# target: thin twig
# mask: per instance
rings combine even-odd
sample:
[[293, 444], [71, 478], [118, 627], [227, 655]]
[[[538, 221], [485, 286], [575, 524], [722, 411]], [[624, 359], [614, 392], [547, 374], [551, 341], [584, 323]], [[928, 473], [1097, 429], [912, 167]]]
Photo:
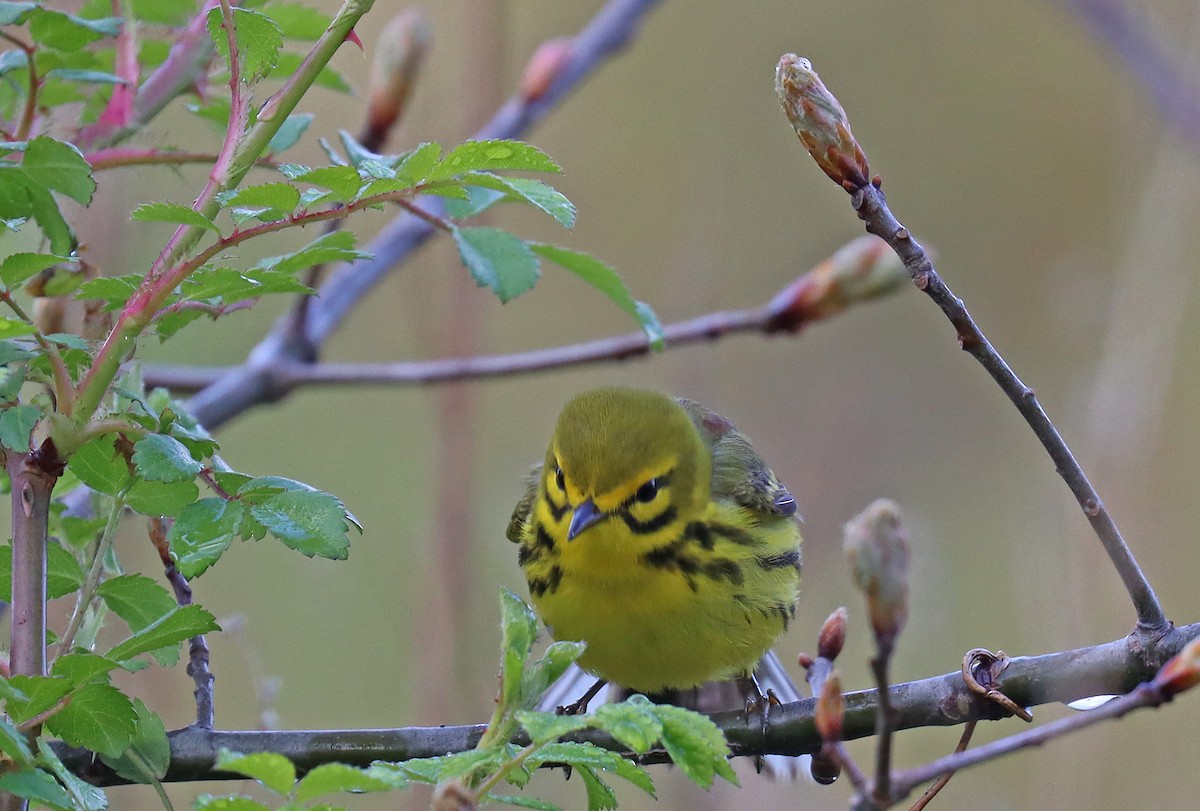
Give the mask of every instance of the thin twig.
[[[950, 770], [937, 779], [909, 809], [909, 811], [922, 811], [932, 800], [948, 783], [955, 772]], [[965, 724], [958, 743], [955, 749], [955, 753], [960, 753], [966, 750], [977, 724], [975, 720]]]
[[877, 177], [871, 183], [852, 192], [852, 204], [868, 231], [884, 239], [904, 262], [916, 286], [933, 300], [956, 328], [960, 345], [980, 363], [1012, 401], [1054, 461], [1057, 471], [1070, 488], [1113, 563], [1136, 609], [1138, 629], [1149, 638], [1161, 634], [1169, 625], [1158, 598], [1099, 496], [1030, 388], [1021, 381], [990, 343], [973, 320], [962, 301], [949, 288], [937, 273], [924, 248], [890, 212]]
[[96, 594], [103, 572], [105, 559], [115, 537], [116, 529], [125, 506], [123, 491], [115, 497], [105, 526], [96, 543], [85, 580], [78, 592], [75, 606], [66, 628], [57, 646], [57, 655], [69, 653], [89, 607]]
[[879, 706], [876, 718], [876, 736], [875, 780], [873, 787], [873, 800], [881, 807], [885, 807], [891, 797], [891, 774], [893, 726], [892, 721], [893, 713], [888, 689], [889, 683], [889, 666], [894, 646], [877, 637], [877, 652], [870, 662], [871, 670], [876, 683], [879, 699]]

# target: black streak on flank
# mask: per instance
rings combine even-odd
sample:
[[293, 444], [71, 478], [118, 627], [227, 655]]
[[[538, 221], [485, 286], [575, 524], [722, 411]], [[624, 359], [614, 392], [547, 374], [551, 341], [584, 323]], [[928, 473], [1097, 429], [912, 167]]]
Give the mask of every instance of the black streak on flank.
[[536, 597], [540, 597], [547, 593], [554, 594], [560, 586], [563, 574], [561, 569], [558, 565], [553, 565], [545, 578], [539, 577], [532, 577], [528, 579], [528, 583], [531, 594]]
[[756, 562], [762, 569], [769, 570], [783, 568], [798, 568], [800, 563], [800, 550], [792, 549], [784, 552], [771, 555], [757, 557]]
[[709, 524], [708, 530], [738, 545], [745, 546], [750, 546], [757, 545], [755, 538], [749, 533], [736, 527], [730, 525], [713, 522]]
[[714, 544], [714, 540], [708, 526], [704, 523], [700, 521], [693, 521], [686, 526], [684, 533], [684, 538], [695, 540], [704, 550], [712, 551]]

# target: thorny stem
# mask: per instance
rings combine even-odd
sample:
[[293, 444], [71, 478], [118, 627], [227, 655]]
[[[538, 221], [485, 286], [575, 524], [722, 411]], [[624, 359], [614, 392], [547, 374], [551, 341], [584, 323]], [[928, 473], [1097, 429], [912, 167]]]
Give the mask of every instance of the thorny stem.
[[78, 594], [77, 601], [67, 627], [57, 646], [57, 655], [69, 653], [98, 587], [103, 573], [105, 559], [115, 537], [116, 529], [125, 506], [124, 491], [114, 497], [108, 519], [96, 546], [85, 581]]
[[852, 204], [869, 232], [883, 238], [903, 260], [916, 286], [933, 300], [957, 329], [960, 345], [980, 363], [1009, 397], [1054, 461], [1057, 471], [1070, 488], [1116, 569], [1136, 609], [1138, 632], [1150, 637], [1158, 637], [1170, 627], [1155, 593], [1102, 501], [1031, 389], [1021, 381], [987, 339], [970, 315], [961, 299], [954, 294], [937, 273], [924, 248], [892, 214], [876, 178], [871, 184], [852, 191]]

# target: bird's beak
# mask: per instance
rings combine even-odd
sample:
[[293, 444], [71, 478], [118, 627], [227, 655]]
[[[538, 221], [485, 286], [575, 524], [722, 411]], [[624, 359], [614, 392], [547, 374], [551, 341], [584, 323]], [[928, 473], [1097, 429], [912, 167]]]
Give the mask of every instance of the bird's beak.
[[607, 513], [600, 511], [591, 499], [587, 499], [578, 505], [575, 509], [568, 529], [567, 540], [572, 540], [589, 527], [606, 517]]

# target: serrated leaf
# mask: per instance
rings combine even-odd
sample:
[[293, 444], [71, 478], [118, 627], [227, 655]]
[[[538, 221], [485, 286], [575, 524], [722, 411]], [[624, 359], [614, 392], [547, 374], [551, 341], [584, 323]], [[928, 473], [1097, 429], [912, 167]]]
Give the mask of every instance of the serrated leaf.
[[160, 201], [140, 204], [131, 214], [131, 220], [146, 222], [161, 222], [201, 227], [220, 235], [220, 229], [214, 222], [199, 212], [181, 204]]
[[140, 476], [151, 481], [169, 482], [188, 481], [194, 479], [203, 469], [203, 464], [192, 457], [188, 448], [175, 438], [161, 434], [150, 434], [145, 436], [135, 444], [132, 459]]
[[530, 247], [534, 253], [557, 264], [570, 271], [606, 296], [637, 321], [656, 350], [661, 349], [663, 344], [663, 331], [658, 319], [648, 305], [633, 299], [620, 276], [608, 265], [588, 254], [545, 243], [530, 243]]
[[115, 495], [121, 491], [130, 479], [128, 464], [123, 456], [116, 451], [115, 438], [111, 435], [104, 435], [85, 443], [70, 459], [68, 467], [84, 484], [100, 493]]
[[548, 762], [561, 763], [605, 771], [620, 777], [653, 797], [655, 793], [653, 781], [645, 770], [617, 754], [589, 743], [573, 742], [553, 742], [541, 745], [527, 761], [527, 765], [534, 767]]
[[290, 273], [315, 265], [337, 262], [348, 262], [369, 257], [369, 254], [355, 249], [356, 235], [350, 231], [341, 230], [323, 235], [299, 250], [289, 254], [265, 258], [257, 263], [258, 268]]
[[69, 702], [58, 712], [48, 718], [46, 725], [48, 730], [69, 744], [114, 757], [118, 756], [128, 748], [135, 730], [136, 716], [131, 700], [115, 687], [103, 684], [87, 684], [74, 691]]
[[296, 780], [295, 766], [284, 756], [276, 753], [266, 752], [245, 755], [221, 748], [213, 767], [219, 770], [233, 772], [256, 780], [266, 787], [279, 794], [286, 795], [291, 791]]
[[446, 212], [453, 219], [457, 221], [476, 216], [507, 197], [506, 193], [478, 186], [472, 186], [459, 189], [465, 193], [465, 199], [446, 199], [445, 204]]
[[247, 187], [222, 193], [217, 196], [218, 201], [223, 207], [234, 206], [245, 208], [258, 208], [289, 212], [293, 211], [299, 203], [299, 192], [293, 185], [283, 182], [271, 182]]
[[49, 241], [51, 251], [58, 254], [67, 254], [73, 252], [78, 245], [73, 231], [63, 216], [56, 201], [47, 189], [39, 185], [27, 185], [25, 189], [33, 217]]
[[500, 595], [502, 631], [502, 649], [517, 653], [522, 662], [528, 658], [537, 634], [537, 622], [533, 609], [508, 588], [500, 588]]
[[11, 721], [19, 725], [52, 707], [70, 691], [73, 685], [67, 680], [59, 677], [47, 676], [27, 676], [15, 675], [9, 678], [10, 685], [25, 695], [25, 700], [19, 700], [9, 697], [6, 706], [6, 711]]
[[[53, 599], [73, 593], [83, 585], [85, 577], [83, 570], [73, 554], [56, 542], [52, 542], [47, 545], [47, 597]], [[11, 547], [5, 547], [8, 551], [11, 555]]]
[[573, 715], [560, 715], [552, 712], [532, 711], [519, 711], [516, 715], [517, 720], [529, 735], [532, 741], [536, 744], [548, 743], [568, 734], [590, 727], [593, 721], [589, 716]]
[[7, 255], [0, 264], [0, 282], [6, 287], [11, 289], [44, 270], [68, 259], [50, 254], [21, 252]]
[[652, 704], [642, 696], [642, 701], [631, 700], [616, 704], [604, 704], [597, 708], [594, 714], [597, 726], [607, 732], [635, 753], [643, 754], [651, 749], [659, 740], [663, 731], [662, 724], [656, 715]]
[[614, 790], [597, 775], [589, 766], [576, 766], [586, 790], [588, 811], [606, 811], [617, 808], [617, 800]]
[[71, 796], [73, 811], [104, 811], [108, 805], [107, 797], [101, 789], [88, 783], [69, 770], [62, 762], [50, 744], [43, 739], [38, 739], [39, 760], [55, 774], [59, 781]]
[[11, 772], [0, 775], [0, 791], [8, 792], [24, 798], [44, 804], [55, 809], [73, 809], [72, 799], [53, 777], [43, 770], [26, 770]]
[[102, 598], [107, 606], [129, 626], [131, 632], [137, 633], [163, 618], [177, 607], [177, 602], [170, 592], [149, 577], [139, 574], [124, 574], [110, 578], [99, 585], [96, 590], [97, 595]]
[[394, 168], [397, 177], [414, 186], [423, 181], [429, 172], [438, 164], [441, 154], [441, 145], [436, 142], [423, 142], [413, 149], [401, 155]]
[[93, 653], [82, 651], [76, 651], [59, 656], [55, 659], [50, 670], [51, 675], [65, 678], [74, 686], [81, 685], [120, 667], [119, 662]]
[[238, 534], [243, 521], [244, 509], [242, 503], [215, 498], [206, 498], [188, 505], [180, 512], [168, 533], [168, 540], [172, 555], [181, 574], [189, 580], [200, 575], [218, 560]]
[[200, 606], [194, 604], [175, 608], [169, 613], [108, 651], [106, 655], [112, 659], [125, 660], [146, 652], [181, 642], [192, 637], [221, 629], [212, 614]]
[[295, 799], [299, 802], [306, 802], [322, 795], [339, 792], [373, 792], [389, 790], [393, 788], [390, 783], [368, 775], [361, 769], [342, 763], [327, 763], [318, 766], [307, 773], [296, 786]]
[[328, 493], [312, 490], [282, 492], [250, 507], [250, 514], [275, 537], [286, 545], [306, 555], [340, 560], [348, 558], [349, 540], [347, 534], [346, 511], [338, 499]]
[[22, 453], [28, 452], [30, 448], [30, 437], [33, 429], [42, 416], [42, 411], [39, 407], [31, 405], [19, 405], [0, 411], [0, 443], [6, 448]]
[[119, 757], [113, 758], [101, 755], [101, 759], [120, 776], [137, 783], [150, 783], [165, 776], [170, 760], [170, 745], [162, 719], [147, 707], [141, 699], [134, 699], [133, 704], [137, 718], [135, 733], [129, 749]]
[[101, 300], [107, 303], [106, 309], [111, 310], [118, 309], [123, 306], [138, 288], [141, 280], [141, 276], [129, 275], [115, 277], [101, 277], [86, 281], [77, 289], [75, 298], [79, 300]]
[[548, 214], [566, 228], [572, 228], [575, 222], [576, 209], [569, 199], [551, 186], [539, 180], [527, 178], [515, 178], [503, 177], [485, 172], [471, 172], [464, 175], [462, 181], [466, 186], [482, 187], [504, 194], [510, 199], [522, 201], [534, 206]]
[[267, 154], [276, 155], [285, 151], [297, 143], [314, 119], [314, 115], [310, 113], [290, 114], [268, 142]]
[[532, 288], [540, 276], [537, 257], [524, 241], [501, 229], [490, 227], [476, 227], [462, 228], [454, 227], [452, 233], [463, 263], [470, 272], [477, 285], [491, 289], [503, 303]]
[[529, 692], [539, 696], [567, 670], [582, 654], [586, 647], [583, 642], [557, 641], [549, 645], [544, 653], [529, 670], [527, 677], [529, 684]]
[[14, 763], [20, 767], [27, 765], [33, 756], [25, 737], [8, 719], [0, 717], [0, 751]]
[[[270, 72], [277, 62], [283, 43], [283, 37], [278, 25], [263, 13], [240, 8], [233, 8], [233, 16], [239, 60], [243, 81], [252, 82]], [[230, 59], [229, 42], [222, 24], [222, 16], [220, 8], [214, 8], [208, 12], [206, 21], [209, 34], [222, 61], [228, 64]]]
[[198, 487], [191, 481], [185, 481], [166, 483], [137, 479], [126, 492], [125, 499], [126, 505], [131, 509], [143, 515], [155, 517], [159, 516], [176, 517], [186, 507], [197, 500], [199, 493]]
[[726, 739], [719, 729], [707, 716], [685, 709], [668, 705], [655, 705], [654, 711], [662, 725], [662, 742], [673, 762], [695, 783], [706, 789], [710, 788], [715, 776], [720, 776], [737, 786], [738, 781], [728, 761], [730, 753]]
[[429, 182], [447, 179], [467, 172], [485, 170], [515, 170], [560, 173], [562, 169], [548, 155], [530, 144], [513, 140], [466, 141], [453, 149], [435, 166], [428, 172], [425, 179]]
[[363, 182], [357, 170], [348, 166], [327, 166], [308, 170], [292, 178], [295, 182], [311, 184], [335, 192], [338, 200], [344, 202], [353, 199], [357, 194]]
[[0, 340], [4, 340], [31, 334], [37, 331], [35, 326], [27, 322], [12, 318], [4, 317], [0, 317]]
[[74, 145], [45, 136], [39, 136], [28, 142], [22, 161], [22, 168], [32, 180], [38, 184], [66, 195], [82, 205], [88, 205], [97, 185], [92, 177], [90, 165], [79, 150]]

